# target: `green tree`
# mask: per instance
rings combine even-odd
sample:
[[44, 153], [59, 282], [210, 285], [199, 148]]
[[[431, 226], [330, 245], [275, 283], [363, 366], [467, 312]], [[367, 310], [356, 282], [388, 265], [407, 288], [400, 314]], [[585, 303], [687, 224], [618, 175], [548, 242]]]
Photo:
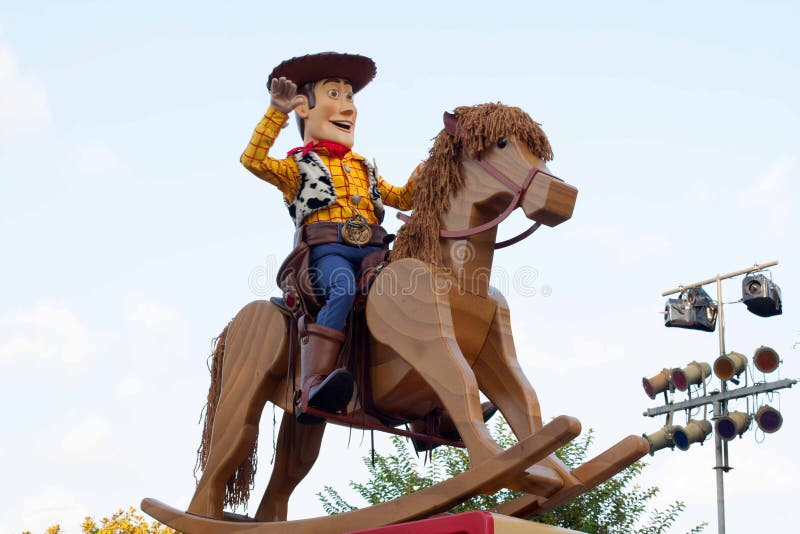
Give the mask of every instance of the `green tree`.
[[[669, 531], [686, 506], [678, 500], [670, 504], [663, 510], [655, 509], [644, 518], [650, 503], [660, 491], [657, 487], [642, 488], [636, 481], [647, 464], [636, 462], [616, 476], [570, 502], [533, 520], [543, 523], [590, 533], [614, 534], [618, 533], [661, 534]], [[392, 442], [394, 453], [384, 455], [379, 453], [363, 458], [371, 478], [362, 483], [352, 481], [348, 484], [370, 505], [386, 502], [445, 480], [469, 468], [469, 461], [466, 450], [443, 446], [434, 450], [427, 465], [420, 467], [417, 458], [411, 454], [405, 440], [393, 435]], [[577, 467], [589, 458], [588, 452], [595, 437], [591, 428], [585, 435], [561, 447], [555, 454], [570, 468]], [[521, 494], [509, 490], [502, 490], [494, 494], [476, 496], [454, 508], [453, 513], [479, 509], [491, 509]], [[350, 504], [331, 486], [327, 486], [318, 495], [326, 512], [331, 515], [357, 509]], [[504, 419], [498, 418], [492, 429], [492, 434], [501, 446], [506, 448], [515, 444], [516, 439]], [[701, 532], [707, 524], [705, 522], [691, 529], [692, 534]]]

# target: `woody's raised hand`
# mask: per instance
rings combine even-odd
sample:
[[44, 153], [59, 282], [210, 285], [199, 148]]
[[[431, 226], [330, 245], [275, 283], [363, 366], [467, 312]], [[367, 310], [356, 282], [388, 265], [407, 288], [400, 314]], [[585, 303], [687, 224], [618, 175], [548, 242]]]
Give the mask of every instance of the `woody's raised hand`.
[[304, 102], [305, 97], [301, 95], [297, 95], [297, 89], [296, 84], [284, 77], [272, 79], [270, 86], [271, 105], [276, 109], [283, 113], [288, 114], [299, 105]]

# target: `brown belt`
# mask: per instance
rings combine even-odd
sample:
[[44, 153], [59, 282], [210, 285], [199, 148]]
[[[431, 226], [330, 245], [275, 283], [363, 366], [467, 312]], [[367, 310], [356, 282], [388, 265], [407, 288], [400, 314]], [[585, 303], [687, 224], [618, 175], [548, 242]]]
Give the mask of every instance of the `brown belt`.
[[[341, 237], [341, 229], [342, 223], [326, 222], [319, 222], [302, 226], [295, 234], [295, 244], [303, 241], [310, 246], [332, 243], [341, 243], [346, 244]], [[383, 246], [384, 239], [387, 234], [386, 230], [379, 225], [375, 224], [369, 224], [372, 231], [371, 239], [363, 246]]]

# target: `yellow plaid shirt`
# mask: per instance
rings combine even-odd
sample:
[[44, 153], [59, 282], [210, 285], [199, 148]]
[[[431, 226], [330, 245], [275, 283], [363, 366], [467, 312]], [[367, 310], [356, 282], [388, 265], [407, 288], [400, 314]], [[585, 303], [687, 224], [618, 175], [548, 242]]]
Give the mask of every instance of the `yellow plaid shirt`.
[[[349, 150], [342, 160], [331, 156], [326, 148], [319, 147], [314, 150], [330, 171], [337, 196], [335, 203], [330, 207], [319, 209], [306, 217], [304, 224], [319, 222], [344, 222], [355, 214], [351, 202], [354, 195], [361, 197], [357, 208], [369, 223], [378, 224], [369, 192], [368, 173], [362, 156]], [[281, 129], [288, 119], [287, 115], [270, 106], [255, 130], [248, 145], [240, 159], [243, 165], [255, 175], [279, 188], [283, 194], [287, 203], [291, 203], [297, 194], [300, 183], [299, 171], [295, 159], [291, 157], [280, 159], [269, 157], [268, 153]], [[412, 206], [415, 174], [413, 172], [406, 184], [399, 188], [389, 184], [381, 177], [377, 178], [382, 201], [386, 205], [402, 210], [409, 210]]]

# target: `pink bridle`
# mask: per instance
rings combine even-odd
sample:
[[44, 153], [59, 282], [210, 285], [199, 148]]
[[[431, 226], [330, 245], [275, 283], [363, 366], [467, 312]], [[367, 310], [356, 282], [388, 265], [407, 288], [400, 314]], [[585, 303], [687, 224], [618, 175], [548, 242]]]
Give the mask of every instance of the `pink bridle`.
[[[520, 207], [523, 198], [534, 179], [537, 173], [542, 173], [557, 179], [557, 178], [536, 167], [532, 167], [521, 185], [517, 185], [498, 169], [487, 161], [478, 157], [473, 160], [489, 174], [513, 192], [514, 196], [506, 208], [497, 217], [483, 224], [462, 230], [440, 230], [440, 237], [456, 239], [468, 237], [496, 227], [508, 217], [516, 208]], [[528, 237], [541, 226], [542, 222], [535, 222], [525, 231], [510, 239], [495, 244], [494, 249], [500, 249], [516, 243]], [[451, 135], [456, 135], [458, 128], [457, 117], [453, 114], [445, 112], [443, 118], [445, 131]], [[398, 212], [397, 217], [404, 222], [410, 221], [411, 217]]]

